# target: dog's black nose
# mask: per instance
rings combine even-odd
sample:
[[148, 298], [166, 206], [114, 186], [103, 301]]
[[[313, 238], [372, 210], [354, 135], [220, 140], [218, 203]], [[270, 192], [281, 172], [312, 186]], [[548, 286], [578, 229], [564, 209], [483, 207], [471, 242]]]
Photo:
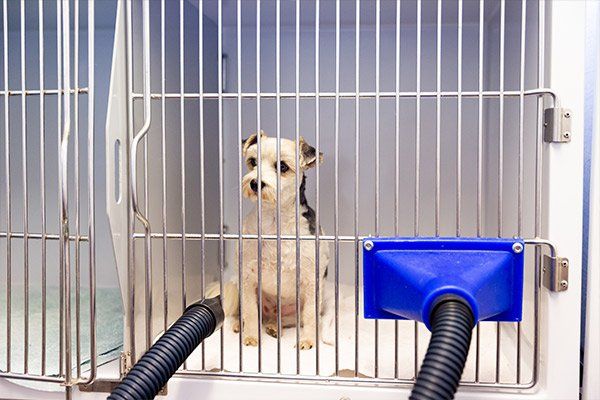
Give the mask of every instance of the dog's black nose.
[[[254, 180], [251, 180], [250, 185], [251, 189], [255, 192], [259, 191], [258, 190], [258, 184], [256, 179], [252, 179]], [[261, 182], [261, 188], [264, 188], [265, 184], [264, 182]]]

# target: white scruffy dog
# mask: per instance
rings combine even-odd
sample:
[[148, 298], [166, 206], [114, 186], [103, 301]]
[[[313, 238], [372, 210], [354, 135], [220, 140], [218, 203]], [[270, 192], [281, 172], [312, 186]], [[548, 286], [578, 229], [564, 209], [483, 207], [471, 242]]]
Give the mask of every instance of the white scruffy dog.
[[[296, 190], [299, 198], [299, 235], [314, 235], [317, 229], [314, 210], [308, 205], [305, 194], [306, 179], [305, 172], [323, 160], [322, 153], [317, 156], [315, 148], [306, 143], [303, 138], [299, 138], [299, 163], [296, 165], [296, 141], [280, 138], [280, 164], [277, 163], [277, 139], [269, 137], [261, 132], [261, 158], [262, 235], [273, 235], [277, 234], [277, 170], [280, 170], [280, 235], [296, 235]], [[300, 349], [310, 349], [315, 345], [316, 337], [316, 245], [314, 240], [300, 240], [300, 288], [301, 322]], [[258, 247], [256, 239], [244, 239], [242, 244], [243, 269], [242, 298], [243, 344], [253, 346], [258, 345]], [[267, 333], [275, 337], [279, 334], [277, 327], [277, 240], [262, 239], [262, 289], [263, 321]], [[296, 326], [296, 240], [281, 240], [281, 311], [282, 327]], [[259, 189], [258, 174], [258, 136], [254, 134], [243, 142], [243, 154], [248, 170], [242, 181], [243, 196], [257, 203]], [[319, 311], [322, 306], [322, 288], [329, 261], [329, 245], [325, 242], [319, 242]], [[227, 284], [225, 288], [224, 305], [226, 314], [238, 316], [237, 291], [234, 284]], [[257, 206], [243, 219], [243, 234], [257, 234], [258, 216]], [[233, 323], [233, 330], [239, 333], [239, 320]], [[299, 177], [296, 185], [296, 169]]]

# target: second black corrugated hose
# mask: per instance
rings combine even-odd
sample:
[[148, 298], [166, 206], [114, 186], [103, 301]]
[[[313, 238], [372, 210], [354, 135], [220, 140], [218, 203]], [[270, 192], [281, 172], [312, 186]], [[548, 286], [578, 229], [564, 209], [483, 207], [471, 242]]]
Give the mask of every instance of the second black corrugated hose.
[[475, 324], [473, 314], [469, 306], [463, 301], [456, 299], [448, 299], [440, 302], [431, 313], [431, 321], [432, 333], [427, 352], [410, 396], [409, 400], [444, 400], [453, 399], [459, 383], [466, 361], [470, 345], [472, 330]]

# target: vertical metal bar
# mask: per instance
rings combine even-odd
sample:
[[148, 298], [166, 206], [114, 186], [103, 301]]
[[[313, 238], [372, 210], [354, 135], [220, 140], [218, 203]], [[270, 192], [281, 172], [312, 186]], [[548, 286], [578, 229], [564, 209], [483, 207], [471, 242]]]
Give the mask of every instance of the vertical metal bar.
[[421, 19], [422, 15], [422, 4], [421, 0], [417, 0], [417, 33], [416, 37], [417, 45], [416, 51], [417, 55], [416, 60], [416, 129], [415, 152], [415, 172], [414, 223], [414, 232], [415, 236], [419, 236], [419, 222], [420, 198], [419, 194], [420, 190], [420, 152], [421, 130], [420, 124], [421, 116], [421, 38], [422, 34], [421, 29], [422, 23]]
[[80, 258], [80, 187], [79, 158], [79, 95], [78, 91], [79, 83], [79, 2], [74, 2], [74, 83], [75, 91], [73, 96], [74, 104], [74, 121], [73, 125], [74, 137], [74, 159], [75, 169], [74, 174], [75, 196], [75, 246], [74, 250], [75, 254], [75, 333], [76, 364], [77, 378], [81, 377], [81, 318], [80, 301], [81, 281]]
[[476, 219], [477, 231], [477, 235], [479, 238], [482, 234], [482, 201], [483, 179], [483, 67], [484, 57], [483, 59], [484, 39], [484, 17], [485, 7], [484, 0], [479, 0], [479, 18], [478, 69], [478, 144], [477, 167], [477, 215]]
[[[222, 2], [218, 2], [218, 124], [219, 146], [219, 237], [219, 277], [220, 293], [224, 293], [223, 289], [224, 285], [223, 280], [225, 263], [223, 231], [224, 219], [224, 196], [223, 181], [224, 177], [223, 170], [224, 167], [223, 158], [223, 78], [222, 74], [223, 70], [222, 64], [223, 54], [223, 46], [222, 41], [223, 31], [222, 27], [223, 23], [222, 18]], [[220, 329], [220, 370], [224, 371], [224, 330]]]
[[436, 161], [435, 184], [435, 215], [434, 219], [435, 225], [435, 236], [439, 236], [440, 232], [440, 206], [441, 166], [441, 150], [440, 146], [441, 136], [441, 43], [442, 37], [441, 33], [442, 19], [442, 9], [441, 0], [437, 0], [437, 11], [436, 30], [437, 34], [436, 43], [436, 138], [435, 143]]
[[20, 5], [20, 65], [21, 69], [20, 74], [22, 95], [21, 96], [21, 117], [22, 151], [21, 155], [22, 159], [23, 212], [23, 246], [24, 268], [24, 329], [23, 333], [24, 337], [24, 349], [23, 370], [26, 375], [28, 373], [29, 343], [29, 272], [28, 219], [28, 184], [27, 177], [28, 173], [27, 162], [27, 126], [26, 103], [26, 97], [25, 93], [26, 89], [25, 36], [25, 0], [21, 0]]
[[[152, 338], [152, 328], [151, 324], [153, 307], [152, 302], [152, 288], [151, 228], [148, 219], [139, 208], [138, 193], [137, 152], [140, 143], [146, 136], [150, 127], [151, 119], [150, 74], [150, 29], [149, 2], [142, 2], [142, 48], [143, 104], [144, 118], [143, 125], [133, 138], [131, 144], [129, 166], [130, 172], [131, 209], [134, 215], [142, 224], [144, 228], [145, 280], [145, 311], [146, 315], [145, 334], [145, 348], [149, 348]], [[131, 73], [132, 70], [131, 14], [130, 3], [128, 1], [128, 31], [129, 35], [128, 52], [128, 62]], [[132, 83], [129, 79], [130, 110], [133, 114], [132, 93]], [[135, 266], [135, 249], [131, 250], [131, 267]], [[129, 233], [133, 234], [135, 225], [132, 220]], [[135, 308], [130, 303], [131, 312], [135, 317]], [[133, 117], [130, 115], [130, 128], [133, 129]], [[132, 353], [132, 362], [135, 361], [135, 353]], [[130, 278], [135, 279], [135, 275], [131, 274]], [[135, 342], [135, 331], [132, 338]]]
[[[143, 139], [143, 178], [144, 200], [144, 205], [143, 209], [146, 216], [150, 217], [149, 199], [148, 168], [148, 138], [146, 135]], [[152, 281], [152, 271], [150, 262], [152, 255], [150, 252], [151, 239], [145, 237], [145, 249], [148, 253], [145, 254], [146, 266], [146, 273], [148, 277], [146, 285], [146, 295], [150, 300], [146, 307], [152, 307], [149, 305], [153, 304], [153, 296], [152, 292], [153, 288]], [[152, 314], [149, 314], [146, 320], [146, 335], [149, 331], [152, 336], [152, 329], [153, 321]], [[149, 348], [149, 343], [146, 347]]]
[[463, 0], [458, 0], [458, 15], [457, 28], [458, 32], [457, 47], [458, 52], [457, 59], [457, 89], [458, 93], [457, 104], [457, 154], [456, 177], [456, 236], [461, 237], [461, 219], [462, 175], [462, 52], [463, 30]]
[[[526, 0], [521, 0], [521, 7], [520, 62], [520, 79], [519, 86], [520, 90], [519, 101], [519, 133], [518, 156], [518, 192], [517, 207], [518, 211], [517, 222], [517, 236], [522, 237], [523, 201], [523, 182], [524, 176], [523, 166], [524, 162], [523, 155], [524, 127], [524, 101], [525, 79], [525, 52], [526, 30], [526, 11], [527, 5]], [[517, 324], [516, 375], [517, 384], [521, 384], [521, 325], [518, 321]]]
[[300, 180], [299, 175], [300, 172], [298, 166], [300, 163], [299, 155], [300, 127], [300, 68], [299, 70], [300, 61], [300, 0], [296, 0], [295, 4], [296, 8], [295, 13], [295, 109], [295, 207], [295, 236], [296, 286], [295, 290], [296, 300], [295, 308], [296, 312], [296, 374], [300, 375], [300, 326], [301, 322], [300, 317], [301, 310], [300, 295], [301, 270], [300, 265], [300, 252], [301, 250], [299, 237], [300, 235], [299, 220], [300, 216], [299, 207], [300, 202], [299, 185]]
[[[205, 159], [204, 144], [204, 86], [203, 82], [204, 78], [204, 58], [203, 54], [204, 50], [203, 40], [204, 42], [203, 29], [204, 25], [203, 20], [203, 0], [199, 0], [199, 78], [199, 114], [200, 136], [200, 198], [201, 220], [201, 239], [200, 243], [201, 257], [201, 292], [203, 299], [205, 295], [205, 279], [206, 251], [205, 238], [206, 228], [205, 221], [206, 217], [205, 196], [205, 167], [204, 163]], [[201, 352], [202, 364], [202, 368], [205, 369], [205, 347], [203, 342]]]
[[[187, 256], [186, 247], [186, 181], [185, 132], [185, 118], [184, 103], [185, 83], [184, 78], [185, 70], [184, 35], [184, 0], [179, 0], [179, 78], [180, 94], [179, 98], [180, 118], [180, 151], [181, 195], [182, 240], [181, 243], [182, 260], [181, 269], [181, 285], [182, 297], [181, 304], [183, 313], [187, 305], [186, 276], [187, 278], [186, 269]], [[183, 370], [187, 369], [187, 364], [184, 360]]]
[[[417, 33], [416, 37], [417, 45], [416, 51], [417, 55], [416, 66], [416, 127], [415, 150], [415, 177], [414, 218], [414, 235], [419, 236], [419, 208], [420, 176], [420, 152], [421, 130], [420, 124], [421, 122], [421, 46], [422, 4], [421, 0], [417, 0]], [[418, 372], [419, 327], [417, 321], [414, 324], [414, 335], [415, 347], [413, 363], [415, 380]]]
[[[144, 118], [144, 125], [137, 135], [138, 139], [144, 139], [144, 146], [145, 154], [144, 161], [145, 173], [144, 177], [145, 199], [147, 200], [148, 196], [147, 189], [147, 175], [146, 171], [147, 161], [147, 133], [149, 129], [151, 120], [150, 85], [150, 20], [149, 1], [142, 2], [143, 36], [143, 64]], [[140, 213], [137, 204], [135, 205], [136, 213], [144, 226], [145, 234], [145, 245], [144, 249], [145, 257], [145, 293], [146, 315], [146, 350], [150, 347], [152, 340], [153, 300], [152, 289], [153, 291], [152, 278], [151, 248], [150, 225], [148, 219]], [[134, 189], [137, 190], [137, 184]], [[135, 202], [137, 203], [137, 195]], [[184, 158], [184, 153], [181, 157]]]
[[65, 377], [67, 397], [70, 390], [70, 386], [72, 382], [72, 365], [71, 297], [71, 288], [70, 254], [69, 235], [68, 190], [68, 146], [71, 127], [70, 90], [70, 25], [69, 0], [63, 0], [62, 6], [63, 64], [64, 116], [64, 123], [61, 141], [60, 165], [59, 180], [61, 192], [61, 250], [63, 254], [64, 301], [65, 352]]
[[[163, 238], [162, 242], [163, 260], [163, 330], [167, 330], [169, 321], [168, 316], [168, 300], [169, 294], [168, 281], [168, 267], [167, 224], [167, 181], [166, 177], [167, 161], [166, 144], [167, 140], [166, 131], [166, 115], [165, 92], [166, 77], [165, 68], [165, 0], [161, 0], [160, 9], [160, 21], [161, 37], [160, 41], [161, 51], [160, 50], [161, 58], [160, 64], [161, 72], [161, 149], [162, 199], [162, 230]], [[202, 69], [202, 64], [199, 64], [200, 72]]]
[[[376, 0], [375, 4], [376, 10], [375, 45], [375, 211], [375, 235], [379, 237], [380, 231], [379, 220], [380, 200], [379, 196], [380, 192], [380, 0]], [[379, 375], [379, 320], [374, 320], [375, 329], [374, 348], [375, 353], [374, 362], [374, 375], [377, 379]]]
[[[536, 139], [535, 186], [535, 202], [534, 231], [536, 237], [541, 236], [542, 212], [542, 171], [543, 163], [542, 140], [542, 133], [544, 106], [543, 98], [540, 95], [537, 102], [537, 124]], [[539, 317], [540, 291], [541, 282], [540, 263], [541, 254], [540, 247], [536, 245], [535, 250], [535, 264], [534, 273], [535, 277], [534, 294], [534, 342], [533, 346], [534, 360], [532, 370], [532, 381], [538, 382], [539, 369], [538, 365], [539, 355], [539, 337], [540, 321]], [[545, 20], [546, 6], [545, 2], [538, 2], [538, 87], [544, 87], [545, 83], [545, 47], [546, 43], [545, 32]]]
[[334, 305], [335, 315], [335, 375], [339, 377], [339, 239], [339, 145], [340, 101], [339, 93], [340, 91], [340, 0], [336, 0], [335, 33], [335, 105], [334, 128], [334, 210], [334, 223], [335, 271], [335, 279], [334, 283], [335, 289]]
[[[62, 5], [62, 0], [57, 0], [56, 24], [57, 56], [57, 131], [58, 138], [57, 143], [57, 153], [60, 159], [61, 150], [62, 120], [62, 106], [63, 90], [62, 77], [62, 17], [61, 13]], [[64, 259], [64, 255], [62, 249], [62, 243], [59, 243], [59, 310], [59, 349], [59, 374], [64, 377], [65, 338], [64, 331], [65, 327], [64, 308], [64, 271], [63, 267]], [[59, 210], [59, 225], [62, 229], [62, 215]], [[61, 204], [61, 193], [59, 189], [58, 194], [58, 204]], [[60, 185], [60, 172], [59, 174], [59, 187]], [[59, 164], [58, 168], [60, 168], [60, 160]]]
[[7, 236], [6, 247], [6, 309], [6, 371], [11, 373], [11, 319], [12, 303], [11, 299], [12, 273], [11, 240], [11, 234], [12, 230], [11, 225], [11, 200], [10, 147], [9, 110], [9, 100], [10, 96], [7, 95], [9, 91], [8, 54], [8, 12], [7, 1], [3, 1], [3, 65], [5, 93], [4, 102], [4, 120], [5, 142], [5, 171], [6, 221]]
[[320, 67], [320, 0], [316, 0], [315, 5], [315, 100], [315, 146], [317, 159], [315, 164], [316, 170], [316, 205], [315, 218], [316, 222], [315, 239], [315, 354], [316, 370], [315, 374], [319, 376], [320, 364], [319, 325], [320, 309], [319, 305], [320, 299], [320, 292], [319, 288], [320, 284], [320, 215], [320, 197], [319, 193], [320, 179], [320, 167], [319, 163], [320, 145]]
[[[262, 276], [262, 184], [258, 184], [257, 201], [257, 249], [258, 267], [257, 271], [258, 317], [258, 331], [257, 335], [258, 341], [258, 373], [262, 372], [262, 315], [263, 311]], [[262, 182], [262, 149], [261, 112], [261, 83], [260, 40], [261, 22], [260, 24], [261, 1], [257, 0], [256, 9], [256, 90], [257, 94], [256, 101], [257, 144], [257, 173], [258, 183]]]
[[[482, 232], [482, 199], [483, 177], [483, 74], [484, 22], [485, 0], [479, 0], [479, 21], [478, 76], [478, 136], [477, 159], [477, 215], [476, 220], [477, 230], [477, 236], [481, 238]], [[477, 322], [476, 337], [475, 362], [475, 382], [479, 382], [480, 362], [480, 324]]]
[[[502, 237], [503, 215], [503, 164], [504, 151], [503, 147], [504, 125], [504, 72], [505, 49], [505, 33], [506, 5], [505, 0], [501, 0], [500, 15], [500, 85], [499, 89], [500, 93], [499, 102], [499, 136], [498, 159], [498, 237]], [[501, 334], [501, 329], [502, 325], [499, 321], [497, 324], [496, 345], [496, 382], [500, 382]]]
[[[44, 77], [44, 0], [38, 0], [38, 31], [39, 51], [38, 55], [39, 59], [39, 86], [40, 90], [39, 115], [39, 119], [40, 129], [39, 133], [40, 147], [40, 177], [41, 223], [42, 238], [41, 245], [41, 283], [42, 287], [41, 310], [42, 317], [41, 348], [41, 375], [46, 375], [46, 358], [47, 322], [47, 312], [46, 308], [47, 304], [47, 245], [46, 236], [47, 232], [46, 223], [46, 205], [45, 154], [45, 101], [44, 90], [45, 86]], [[8, 97], [7, 95], [4, 100], [7, 101]]]
[[505, 21], [506, 17], [505, 6], [506, 5], [505, 0], [501, 0], [500, 17], [500, 44], [499, 87], [499, 131], [498, 154], [498, 208], [498, 212], [497, 216], [498, 220], [498, 237], [502, 237], [503, 217], [503, 164], [504, 145], [503, 141], [504, 127], [504, 80], [505, 40]]
[[96, 376], [97, 368], [96, 327], [96, 290], [95, 237], [95, 158], [94, 150], [95, 130], [94, 117], [95, 119], [95, 77], [94, 73], [95, 65], [95, 2], [92, 0], [88, 2], [88, 117], [88, 229], [89, 263], [89, 280], [90, 292], [89, 296], [90, 318], [90, 373], [88, 381], [92, 382]]
[[354, 180], [355, 180], [354, 203], [354, 229], [355, 251], [355, 280], [354, 284], [355, 312], [354, 329], [355, 342], [354, 355], [355, 359], [354, 372], [354, 376], [357, 377], [359, 373], [359, 342], [360, 288], [360, 250], [361, 242], [359, 239], [359, 186], [360, 158], [359, 154], [360, 144], [360, 51], [360, 0], [356, 0], [355, 9], [355, 89], [356, 93], [355, 100], [355, 161]]
[[[129, 326], [129, 350], [131, 358], [131, 363], [135, 362], [137, 354], [136, 349], [136, 327], [135, 314], [136, 292], [135, 276], [136, 272], [135, 251], [135, 245], [133, 239], [133, 235], [135, 232], [135, 218], [134, 205], [132, 200], [128, 199], [128, 260], [128, 291], [127, 318]], [[132, 2], [125, 2], [126, 12], [126, 16], [127, 78], [128, 108], [128, 141], [133, 142], [134, 136], [133, 79], [133, 53]], [[128, 174], [130, 178], [129, 185], [132, 190], [132, 197], [134, 186], [131, 176], [136, 173], [137, 166], [133, 156], [131, 159], [128, 168]], [[131, 142], [130, 149], [133, 147]]]
[[236, 5], [236, 38], [237, 74], [237, 113], [238, 147], [238, 180], [239, 184], [238, 189], [238, 231], [239, 235], [238, 240], [238, 294], [239, 312], [238, 316], [239, 330], [238, 342], [239, 352], [239, 371], [243, 372], [243, 281], [243, 242], [242, 238], [243, 230], [243, 207], [242, 180], [243, 176], [242, 127], [242, 77], [241, 30], [241, 0], [237, 0]]
[[[394, 232], [395, 236], [399, 236], [400, 214], [400, 201], [399, 197], [400, 191], [400, 180], [399, 178], [400, 166], [400, 100], [399, 93], [401, 89], [400, 80], [400, 53], [401, 39], [400, 35], [401, 15], [401, 2], [397, 0], [396, 5], [395, 38], [395, 89], [396, 93], [395, 98], [395, 167], [394, 180], [395, 184], [394, 197], [394, 202], [395, 206], [394, 211], [395, 216], [394, 221]], [[399, 323], [396, 319], [394, 322], [394, 378], [398, 380], [399, 374]]]
[[280, 146], [281, 132], [281, 118], [280, 75], [281, 71], [280, 50], [280, 42], [281, 26], [280, 15], [281, 9], [280, 0], [276, 0], [276, 78], [276, 160], [277, 164], [276, 181], [276, 197], [277, 201], [276, 208], [276, 241], [277, 263], [277, 300], [276, 298], [277, 318], [277, 373], [281, 373], [281, 336], [282, 332], [281, 309], [281, 215], [281, 173], [280, 169], [281, 159], [281, 150]]

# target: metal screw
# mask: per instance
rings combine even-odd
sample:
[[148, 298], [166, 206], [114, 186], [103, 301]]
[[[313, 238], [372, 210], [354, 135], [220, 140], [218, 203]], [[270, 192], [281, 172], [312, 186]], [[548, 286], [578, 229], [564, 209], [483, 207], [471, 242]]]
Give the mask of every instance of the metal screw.
[[513, 244], [512, 248], [515, 253], [521, 253], [523, 250], [523, 245], [521, 243], [517, 242]]
[[564, 132], [563, 135], [563, 136], [565, 139], [569, 139], [570, 137], [570, 132], [566, 131], [568, 132]]
[[562, 280], [560, 283], [560, 284], [563, 289], [567, 289], [568, 287], [568, 282], [566, 280]]
[[368, 251], [372, 250], [374, 246], [374, 243], [371, 241], [369, 240], [364, 242], [364, 248]]
[[567, 268], [568, 266], [568, 261], [564, 260], [562, 262], [561, 260], [561, 265], [563, 268]]
[[566, 112], [564, 115], [565, 118], [570, 118], [571, 115], [570, 112]]

